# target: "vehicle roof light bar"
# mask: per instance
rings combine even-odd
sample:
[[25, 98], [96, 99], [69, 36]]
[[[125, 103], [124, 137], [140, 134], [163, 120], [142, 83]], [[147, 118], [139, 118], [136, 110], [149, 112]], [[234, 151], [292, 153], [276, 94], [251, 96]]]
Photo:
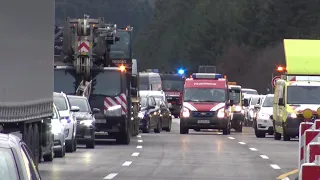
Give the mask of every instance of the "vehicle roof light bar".
[[220, 74], [214, 73], [193, 73], [192, 76], [193, 79], [219, 79], [224, 77]]

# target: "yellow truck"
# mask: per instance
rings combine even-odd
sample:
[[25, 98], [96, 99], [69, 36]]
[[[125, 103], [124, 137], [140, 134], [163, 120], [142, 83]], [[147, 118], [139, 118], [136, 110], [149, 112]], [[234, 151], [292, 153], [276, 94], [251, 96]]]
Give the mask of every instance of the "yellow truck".
[[242, 132], [242, 129], [244, 121], [244, 114], [242, 98], [241, 86], [237, 85], [236, 86], [236, 82], [228, 82], [230, 100], [233, 100], [233, 104], [235, 104], [231, 107], [232, 119], [231, 124], [231, 128], [235, 129], [238, 132]]
[[319, 49], [320, 45], [320, 40], [301, 40], [285, 39], [284, 44], [286, 63], [286, 67], [278, 67], [277, 69], [281, 71], [281, 78], [276, 83], [274, 95], [273, 115], [270, 117], [273, 121], [274, 131], [274, 140], [281, 140], [282, 135], [284, 141], [290, 141], [291, 138], [298, 136], [300, 123], [306, 121], [302, 114], [304, 110], [309, 109], [311, 110], [313, 114], [310, 120], [318, 119], [317, 110], [320, 106], [320, 53]]

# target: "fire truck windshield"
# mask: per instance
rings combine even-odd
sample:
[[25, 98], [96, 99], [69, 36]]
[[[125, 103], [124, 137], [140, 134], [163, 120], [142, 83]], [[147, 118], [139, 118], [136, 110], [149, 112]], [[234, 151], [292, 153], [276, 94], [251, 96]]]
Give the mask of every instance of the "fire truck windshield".
[[110, 58], [113, 59], [131, 59], [131, 41], [130, 32], [120, 30], [118, 31], [117, 32], [117, 36], [121, 37], [120, 38], [120, 40], [116, 42], [112, 45], [111, 44]]
[[226, 90], [224, 89], [205, 88], [186, 88], [183, 95], [184, 97], [184, 101], [187, 102], [225, 102], [226, 100]]
[[121, 72], [117, 71], [106, 71], [99, 73], [94, 79], [95, 83], [94, 81], [93, 91], [92, 94], [97, 95], [112, 96], [116, 96], [120, 94], [121, 92]]
[[184, 82], [182, 79], [180, 80], [162, 80], [162, 84], [164, 92], [165, 91], [181, 91], [183, 90]]
[[76, 90], [75, 83], [75, 79], [70, 73], [63, 69], [55, 69], [54, 72], [54, 92], [61, 92], [61, 91], [67, 94], [75, 94]]
[[287, 103], [290, 104], [320, 104], [320, 86], [288, 86], [287, 91]]

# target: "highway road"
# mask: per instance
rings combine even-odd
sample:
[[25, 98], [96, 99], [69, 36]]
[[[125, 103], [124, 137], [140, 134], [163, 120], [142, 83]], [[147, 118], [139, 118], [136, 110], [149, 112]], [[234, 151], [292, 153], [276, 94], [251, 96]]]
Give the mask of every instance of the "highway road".
[[[79, 147], [77, 152], [67, 154], [65, 158], [56, 158], [53, 162], [47, 163], [41, 163], [39, 166], [40, 172], [44, 179], [49, 180], [100, 180], [104, 179], [125, 180], [224, 180], [275, 180], [282, 174], [287, 173], [297, 168], [298, 164], [298, 140], [288, 142], [280, 141], [275, 141], [271, 136], [263, 139], [256, 138], [252, 128], [244, 128], [244, 132], [240, 133], [233, 132], [229, 135], [223, 135], [218, 132], [208, 131], [196, 132], [190, 129], [190, 134], [184, 135], [180, 135], [179, 130], [179, 119], [174, 119], [171, 133], [163, 131], [159, 134], [152, 133], [146, 134], [142, 134], [137, 137], [133, 138], [130, 145], [117, 145], [111, 142], [99, 145], [94, 149], [87, 149]], [[280, 179], [285, 177], [283, 174]]]

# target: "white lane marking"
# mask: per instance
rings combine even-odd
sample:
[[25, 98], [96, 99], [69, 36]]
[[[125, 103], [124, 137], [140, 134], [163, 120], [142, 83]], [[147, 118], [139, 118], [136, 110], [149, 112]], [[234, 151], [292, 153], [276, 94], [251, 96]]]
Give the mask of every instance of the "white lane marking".
[[139, 143], [142, 143], [144, 141], [142, 140], [138, 140]]
[[269, 159], [269, 157], [265, 155], [260, 155], [261, 158], [265, 159]]
[[137, 135], [138, 138], [141, 138], [141, 135]]
[[112, 179], [119, 174], [117, 173], [110, 173], [110, 174], [103, 178], [104, 179]]
[[282, 179], [280, 180], [290, 180], [290, 178], [286, 177]]
[[141, 149], [142, 147], [143, 146], [138, 146], [135, 148]]
[[243, 145], [247, 143], [242, 142], [238, 142], [238, 143]]
[[134, 152], [131, 156], [137, 157], [138, 155], [139, 157], [139, 152]]
[[248, 148], [252, 151], [259, 151], [255, 148]]
[[230, 139], [236, 139], [233, 137], [227, 137]]
[[278, 165], [274, 164], [270, 164], [270, 166], [274, 169], [281, 169]]
[[130, 166], [132, 162], [133, 161], [127, 161], [123, 163], [122, 166]]

